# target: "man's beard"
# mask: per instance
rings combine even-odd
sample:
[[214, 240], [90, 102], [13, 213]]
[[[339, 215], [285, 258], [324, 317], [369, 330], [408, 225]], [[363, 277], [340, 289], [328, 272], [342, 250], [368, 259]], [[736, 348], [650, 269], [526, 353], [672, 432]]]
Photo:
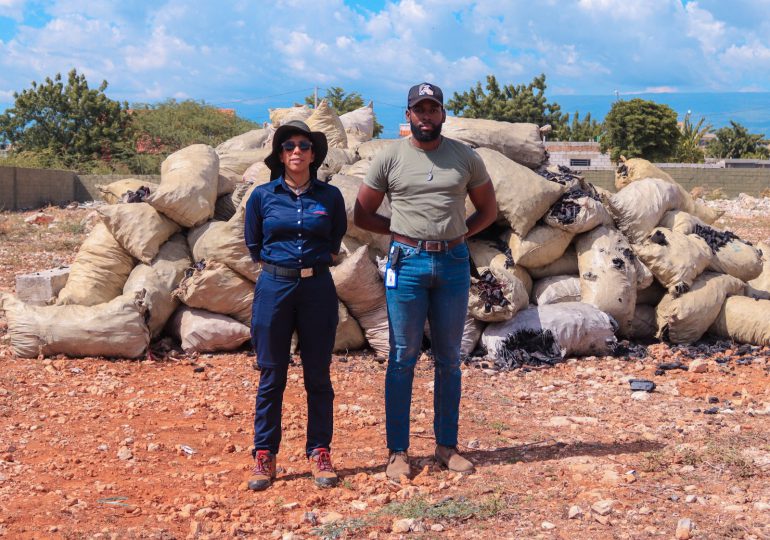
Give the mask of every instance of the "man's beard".
[[415, 124], [414, 122], [410, 121], [410, 127], [412, 135], [414, 139], [420, 142], [430, 142], [434, 141], [439, 138], [443, 124], [441, 123], [436, 126], [433, 130], [428, 132], [424, 132], [419, 128], [419, 124]]

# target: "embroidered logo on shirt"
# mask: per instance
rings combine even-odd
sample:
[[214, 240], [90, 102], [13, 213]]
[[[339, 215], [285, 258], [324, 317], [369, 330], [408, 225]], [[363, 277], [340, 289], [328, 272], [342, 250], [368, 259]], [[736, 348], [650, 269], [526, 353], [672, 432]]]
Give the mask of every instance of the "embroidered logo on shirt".
[[317, 210], [312, 213], [315, 215], [328, 215], [328, 213], [324, 210]]

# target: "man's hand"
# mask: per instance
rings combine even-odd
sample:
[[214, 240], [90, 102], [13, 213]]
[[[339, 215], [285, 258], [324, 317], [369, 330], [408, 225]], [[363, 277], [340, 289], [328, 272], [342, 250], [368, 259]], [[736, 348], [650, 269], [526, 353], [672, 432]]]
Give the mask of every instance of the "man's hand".
[[390, 235], [390, 219], [383, 217], [376, 212], [383, 200], [385, 194], [362, 183], [359, 190], [354, 208], [354, 224], [363, 229], [373, 232], [386, 235]]
[[468, 229], [465, 237], [469, 237], [481, 231], [493, 223], [497, 218], [497, 206], [496, 199], [492, 182], [490, 181], [468, 191], [470, 199], [477, 211], [466, 220], [466, 225]]

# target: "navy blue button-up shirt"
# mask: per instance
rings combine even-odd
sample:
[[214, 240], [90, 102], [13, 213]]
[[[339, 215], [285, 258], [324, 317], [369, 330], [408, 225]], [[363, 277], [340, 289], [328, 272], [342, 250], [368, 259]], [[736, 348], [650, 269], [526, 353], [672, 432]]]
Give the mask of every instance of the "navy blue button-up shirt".
[[339, 252], [342, 240], [347, 228], [347, 219], [344, 200], [341, 193], [337, 187], [313, 179], [307, 190], [298, 196], [285, 183], [283, 176], [275, 180], [254, 189], [246, 205], [245, 228], [245, 241], [253, 261], [262, 261], [279, 266], [298, 269], [312, 267], [317, 264], [332, 264], [332, 255]]

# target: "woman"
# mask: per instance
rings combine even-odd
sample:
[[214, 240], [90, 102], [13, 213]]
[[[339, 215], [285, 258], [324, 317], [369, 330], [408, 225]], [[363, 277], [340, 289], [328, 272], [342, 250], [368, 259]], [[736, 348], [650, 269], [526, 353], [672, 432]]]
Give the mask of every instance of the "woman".
[[270, 486], [276, 475], [276, 459], [281, 439], [281, 414], [283, 394], [286, 386], [292, 334], [297, 331], [308, 406], [306, 452], [316, 484], [324, 488], [336, 485], [337, 479], [329, 454], [333, 428], [333, 391], [329, 371], [338, 317], [338, 300], [329, 268], [338, 253], [347, 224], [344, 200], [338, 188], [317, 180], [316, 174], [327, 153], [327, 141], [323, 132], [312, 132], [303, 121], [291, 121], [279, 127], [274, 134], [271, 153], [264, 161], [271, 171], [271, 181], [254, 189], [246, 205], [245, 240], [253, 261], [261, 263], [262, 269], [255, 288], [251, 327], [252, 340], [261, 374], [256, 400], [254, 430], [254, 470], [248, 484], [251, 490], [264, 490]]

